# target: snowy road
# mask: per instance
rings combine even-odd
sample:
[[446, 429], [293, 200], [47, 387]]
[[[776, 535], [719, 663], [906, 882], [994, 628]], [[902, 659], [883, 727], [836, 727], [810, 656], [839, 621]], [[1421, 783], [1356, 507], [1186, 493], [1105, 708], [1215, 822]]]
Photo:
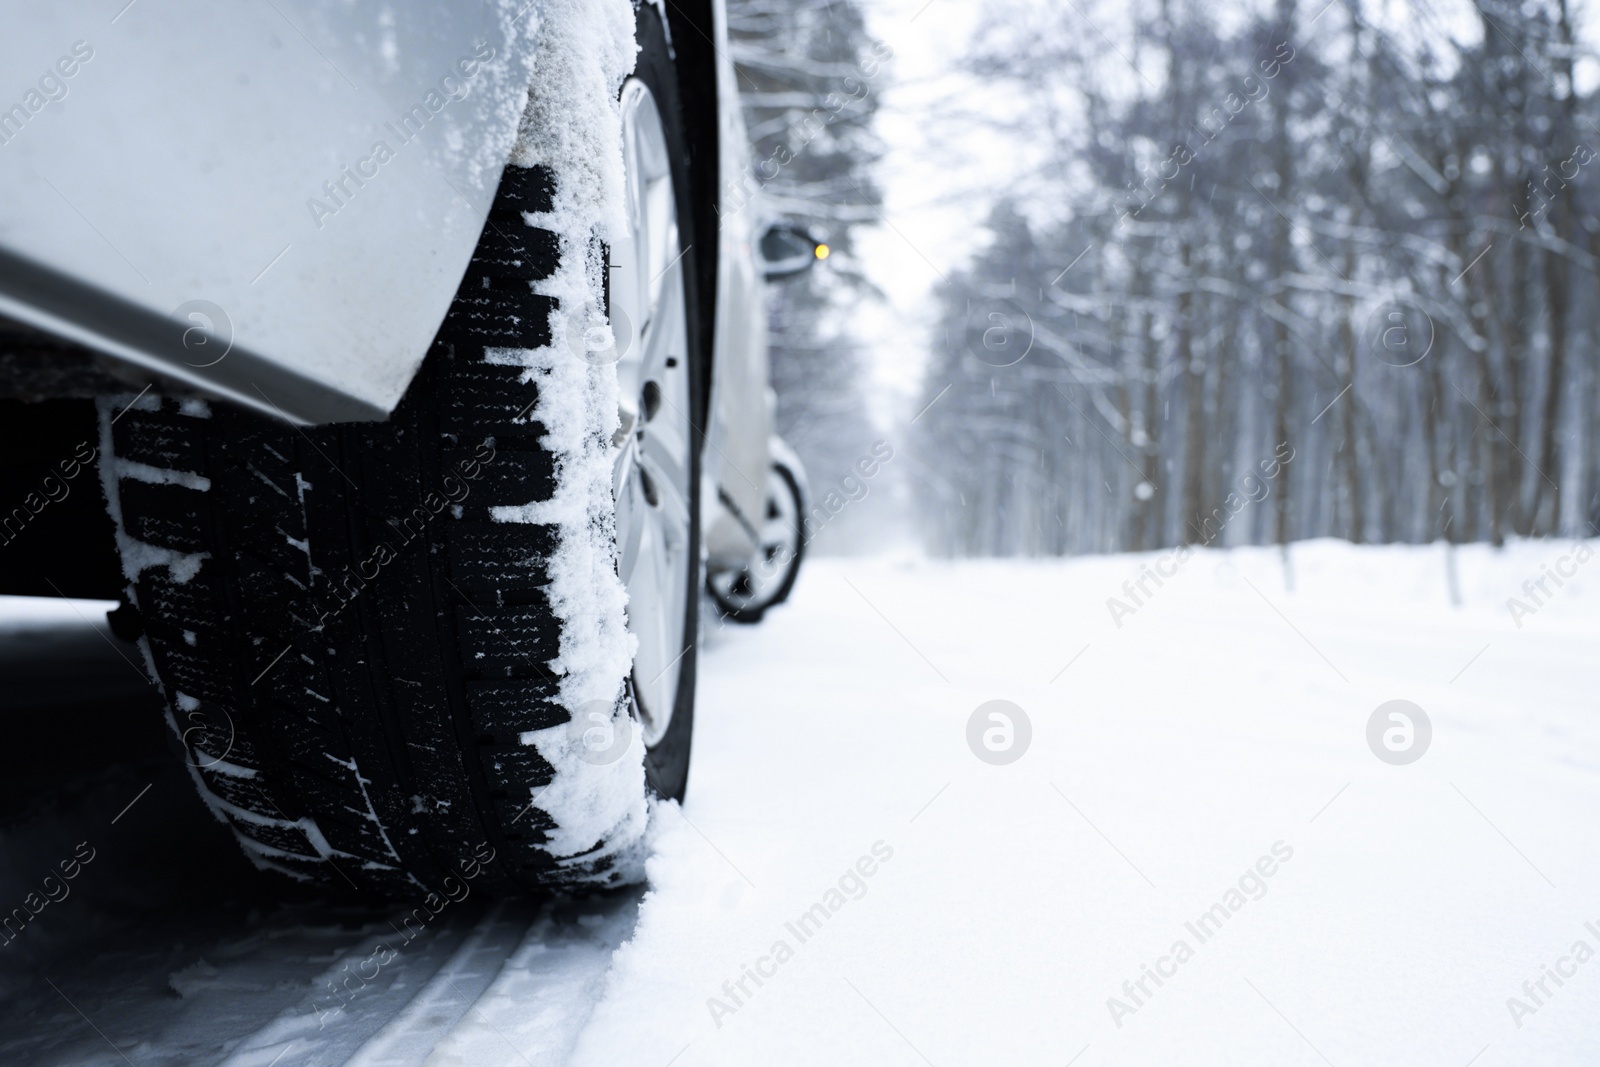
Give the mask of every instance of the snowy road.
[[494, 906], [470, 894], [408, 924], [409, 906], [377, 910], [320, 903], [250, 869], [232, 840], [201, 807], [180, 760], [167, 749], [158, 709], [138, 670], [121, 658], [135, 653], [87, 624], [67, 606], [9, 603], [9, 633], [0, 634], [0, 672], [8, 741], [0, 804], [0, 891], [7, 914], [33, 896], [38, 917], [0, 932], [0, 1064], [299, 1067], [564, 1063], [601, 992], [613, 952], [633, 930], [640, 890], [537, 908], [520, 904]]
[[[1292, 590], [1275, 551], [1205, 552], [1182, 564], [1152, 555], [1044, 563], [819, 560], [763, 627], [716, 634], [704, 658], [690, 803], [658, 813], [650, 891], [543, 910], [482, 908], [473, 898], [381, 965], [389, 917], [273, 898], [224, 847], [157, 753], [120, 740], [134, 767], [89, 773], [20, 814], [8, 800], [0, 888], [10, 905], [86, 838], [99, 854], [0, 958], [0, 1063], [557, 1064], [1208, 1064], [1579, 1064], [1600, 1058], [1600, 814], [1600, 570], [1554, 543], [1459, 552], [1460, 607], [1452, 607], [1442, 550], [1296, 546]], [[1408, 765], [1379, 759], [1366, 739], [1373, 711], [1395, 698], [1414, 702], [1432, 723], [1426, 752]], [[967, 741], [974, 709], [993, 699], [1014, 702], [1032, 727], [1025, 753], [1005, 766], [980, 760]], [[81, 671], [100, 688], [82, 699], [109, 725], [148, 697]], [[361, 971], [345, 1009], [332, 1014], [325, 983]], [[46, 752], [48, 732], [30, 725], [20, 733]], [[1506, 599], [1532, 609], [1513, 621]]]

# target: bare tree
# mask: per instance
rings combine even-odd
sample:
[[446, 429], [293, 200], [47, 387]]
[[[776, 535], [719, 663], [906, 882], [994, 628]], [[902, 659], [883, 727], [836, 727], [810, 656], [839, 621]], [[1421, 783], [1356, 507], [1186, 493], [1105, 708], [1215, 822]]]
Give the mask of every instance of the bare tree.
[[[972, 70], [1009, 83], [1037, 116], [1018, 136], [1052, 136], [1044, 172], [1026, 174], [990, 217], [991, 245], [940, 289], [943, 309], [929, 366], [929, 394], [954, 382], [919, 441], [928, 476], [923, 515], [940, 550], [961, 553], [1104, 551], [1179, 543], [1275, 542], [1330, 534], [1354, 540], [1468, 540], [1587, 532], [1598, 516], [1591, 405], [1598, 356], [1586, 310], [1600, 294], [1600, 98], [1579, 94], [1571, 75], [1579, 44], [1566, 0], [1480, 2], [1481, 41], [1463, 46], [1444, 34], [1401, 43], [1367, 18], [1367, 0], [1348, 0], [1303, 16], [1294, 0], [1279, 0], [1231, 33], [1197, 0], [1151, 0], [1132, 10], [1134, 41], [1111, 49], [1087, 28], [1114, 27], [1124, 7], [1029, 7], [1027, 20], [1002, 7], [972, 50]], [[990, 314], [1011, 314], [1034, 331], [1029, 357], [1013, 366], [984, 356], [973, 329]]]

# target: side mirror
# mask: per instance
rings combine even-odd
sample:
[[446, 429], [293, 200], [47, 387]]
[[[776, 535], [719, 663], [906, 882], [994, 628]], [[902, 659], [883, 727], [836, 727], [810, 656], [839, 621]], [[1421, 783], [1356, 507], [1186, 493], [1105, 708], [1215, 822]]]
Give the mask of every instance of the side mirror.
[[807, 270], [817, 261], [826, 258], [829, 253], [828, 246], [815, 241], [810, 234], [801, 228], [782, 224], [769, 227], [760, 240], [760, 252], [764, 276], [768, 280], [791, 276]]

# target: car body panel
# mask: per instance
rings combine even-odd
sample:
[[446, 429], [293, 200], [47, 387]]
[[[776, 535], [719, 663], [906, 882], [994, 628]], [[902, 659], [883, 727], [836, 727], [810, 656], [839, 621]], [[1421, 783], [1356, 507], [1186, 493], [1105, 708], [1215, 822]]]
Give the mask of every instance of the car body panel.
[[396, 404], [420, 364], [465, 270], [514, 139], [530, 75], [521, 36], [535, 31], [536, 11], [517, 20], [516, 6], [472, 0], [418, 0], [375, 6], [292, 0], [221, 4], [210, 0], [52, 5], [0, 2], [0, 180], [0, 312], [232, 399], [303, 422], [381, 418]]
[[[769, 377], [765, 282], [757, 256], [762, 219], [757, 202], [741, 197], [721, 197], [714, 363], [716, 368], [709, 405], [702, 514], [708, 567], [713, 570], [742, 566], [757, 548], [757, 535], [765, 503], [769, 444], [773, 418], [768, 387]], [[727, 42], [725, 9], [718, 2], [714, 12], [717, 47], [720, 136], [719, 191], [746, 189], [751, 165], [749, 144]]]

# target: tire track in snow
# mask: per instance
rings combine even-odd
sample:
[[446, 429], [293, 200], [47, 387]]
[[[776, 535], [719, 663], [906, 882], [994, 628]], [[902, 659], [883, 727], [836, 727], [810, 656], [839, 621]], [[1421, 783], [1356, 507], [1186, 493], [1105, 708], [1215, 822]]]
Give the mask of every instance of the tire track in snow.
[[589, 899], [540, 920], [474, 1007], [426, 1059], [427, 1067], [474, 1067], [500, 1063], [531, 1067], [565, 1064], [603, 995], [614, 952], [633, 935], [644, 890], [636, 887], [608, 897]]
[[434, 1048], [470, 1012], [497, 977], [509, 954], [524, 941], [532, 924], [530, 909], [499, 905], [483, 919], [441, 969], [404, 1007], [346, 1061], [346, 1067], [404, 1067], [424, 1060]]
[[328, 988], [353, 973], [395, 938], [380, 933], [366, 937], [315, 979], [312, 997], [285, 1011], [237, 1045], [220, 1067], [490, 1067], [497, 1064], [541, 1066], [563, 1063], [599, 999], [614, 950], [630, 935], [637, 917], [638, 891], [593, 899], [539, 906], [511, 901], [491, 908], [470, 925], [460, 920], [443, 927], [424, 944], [401, 951], [339, 1008]]
[[367, 935], [336, 959], [333, 965], [312, 980], [310, 994], [241, 1041], [218, 1067], [336, 1067], [345, 1063], [392, 1019], [399, 1017], [429, 982], [429, 976], [448, 971], [452, 961], [493, 916], [480, 919], [474, 929], [459, 921], [442, 923], [434, 932], [406, 947], [353, 990], [342, 1006], [334, 991], [351, 977], [366, 979], [362, 966], [399, 939], [389, 930]]

